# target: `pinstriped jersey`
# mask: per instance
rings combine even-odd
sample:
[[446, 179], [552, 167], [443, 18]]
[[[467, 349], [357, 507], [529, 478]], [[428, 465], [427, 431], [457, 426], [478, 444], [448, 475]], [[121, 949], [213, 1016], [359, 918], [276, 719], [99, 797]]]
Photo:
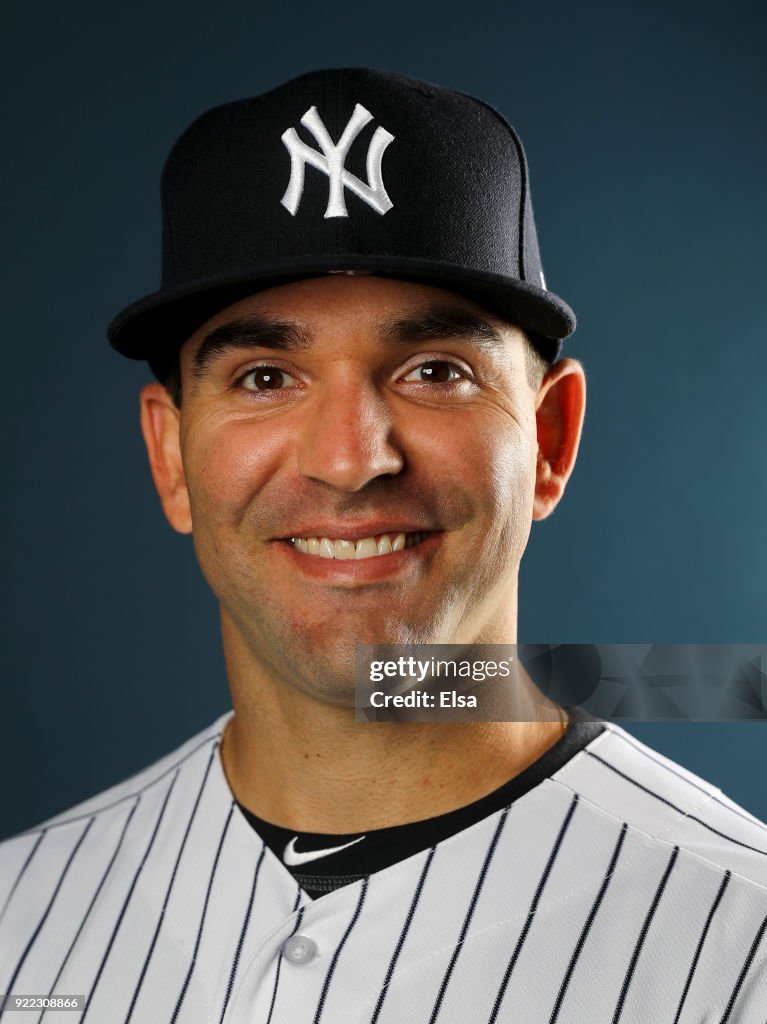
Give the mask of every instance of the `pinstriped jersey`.
[[[0, 845], [0, 993], [82, 994], [83, 1006], [66, 1020], [96, 1024], [569, 1024], [703, 1024], [765, 1024], [767, 1010], [767, 828], [713, 787], [612, 725], [552, 775], [507, 806], [432, 847], [312, 901], [245, 819], [227, 785], [218, 750], [227, 714], [173, 753], [127, 781]], [[56, 1020], [45, 1010], [23, 1017], [24, 1021]], [[0, 1021], [22, 1019], [16, 1011], [5, 1011]]]

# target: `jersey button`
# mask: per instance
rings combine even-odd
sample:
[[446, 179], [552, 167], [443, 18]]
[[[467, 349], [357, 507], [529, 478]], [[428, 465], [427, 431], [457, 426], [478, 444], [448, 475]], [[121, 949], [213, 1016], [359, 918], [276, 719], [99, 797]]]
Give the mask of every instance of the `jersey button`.
[[283, 955], [290, 962], [297, 965], [303, 965], [311, 962], [317, 956], [317, 945], [313, 940], [300, 934], [296, 934], [287, 939], [282, 946]]

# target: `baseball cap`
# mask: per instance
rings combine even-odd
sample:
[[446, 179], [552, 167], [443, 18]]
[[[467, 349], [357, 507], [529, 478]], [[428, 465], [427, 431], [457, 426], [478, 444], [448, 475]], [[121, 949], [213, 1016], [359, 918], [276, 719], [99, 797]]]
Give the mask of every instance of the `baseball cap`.
[[364, 68], [314, 70], [261, 95], [220, 105], [199, 116], [175, 143], [164, 166], [161, 186], [163, 221], [161, 289], [124, 308], [108, 326], [111, 346], [129, 358], [146, 360], [162, 380], [183, 341], [219, 310], [253, 292], [303, 278], [338, 272], [364, 271], [429, 284], [462, 293], [526, 330], [547, 359], [557, 358], [562, 342], [575, 328], [575, 315], [564, 301], [546, 288], [536, 234], [525, 154], [516, 132], [498, 112], [481, 100], [399, 74]]

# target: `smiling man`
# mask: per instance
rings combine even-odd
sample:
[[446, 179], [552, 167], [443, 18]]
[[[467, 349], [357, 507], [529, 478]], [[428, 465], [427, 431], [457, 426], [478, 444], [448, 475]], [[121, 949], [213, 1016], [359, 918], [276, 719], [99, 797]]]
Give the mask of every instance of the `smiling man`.
[[557, 358], [575, 317], [544, 285], [521, 142], [503, 118], [480, 101], [400, 76], [349, 68], [311, 73], [260, 97], [215, 108], [196, 121], [173, 148], [163, 176], [163, 288], [120, 313], [109, 329], [112, 343], [123, 355], [147, 360], [158, 378], [141, 391], [141, 423], [157, 492], [173, 529], [192, 534], [201, 569], [218, 600], [233, 711], [140, 774], [0, 846], [0, 985], [12, 1010], [26, 999], [41, 1016], [75, 998], [80, 1020], [244, 1024], [542, 1022], [764, 1021], [767, 998], [767, 829], [707, 784], [643, 746], [614, 725], [532, 699], [535, 688], [526, 675], [514, 680], [531, 712], [513, 721], [363, 723], [355, 718], [355, 656], [359, 644], [516, 644], [518, 571], [532, 525], [556, 509], [576, 460], [585, 407], [585, 375], [577, 360]]
[[[524, 332], [463, 297], [425, 285], [374, 276], [326, 275], [264, 290], [225, 308], [199, 328], [180, 349], [181, 408], [158, 383], [142, 391], [143, 426], [155, 479], [166, 514], [176, 530], [193, 533], [199, 564], [220, 602], [227, 667], [237, 713], [224, 734], [224, 765], [243, 802], [270, 820], [325, 832], [383, 827], [444, 812], [487, 792], [535, 759], [561, 735], [561, 720], [434, 730], [434, 740], [424, 744], [425, 730], [361, 729], [348, 712], [354, 696], [357, 643], [515, 643], [517, 572], [533, 519], [546, 515], [557, 502], [575, 457], [584, 404], [583, 372], [574, 360], [562, 360], [541, 381]], [[309, 791], [290, 769], [296, 757], [312, 759], [313, 784]], [[383, 775], [388, 782], [371, 805], [371, 779]], [[537, 443], [536, 416], [548, 423], [545, 439]], [[485, 742], [499, 746], [499, 757], [486, 757]], [[409, 774], [396, 770], [403, 755], [412, 766]]]

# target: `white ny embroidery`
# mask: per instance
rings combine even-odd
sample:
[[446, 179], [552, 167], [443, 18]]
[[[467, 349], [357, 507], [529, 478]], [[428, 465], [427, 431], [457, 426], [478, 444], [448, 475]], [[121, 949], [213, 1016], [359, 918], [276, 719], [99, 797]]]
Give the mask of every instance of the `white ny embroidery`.
[[348, 216], [345, 200], [346, 187], [383, 216], [393, 205], [383, 184], [381, 167], [383, 154], [395, 137], [381, 126], [377, 128], [368, 147], [366, 166], [368, 179], [367, 184], [345, 169], [344, 164], [350, 148], [359, 133], [372, 119], [372, 114], [360, 104], [356, 104], [353, 113], [338, 142], [334, 144], [314, 105], [303, 116], [300, 123], [310, 130], [322, 152], [313, 149], [299, 138], [294, 128], [288, 129], [281, 137], [291, 157], [291, 174], [289, 184], [280, 202], [294, 217], [303, 196], [305, 169], [307, 163], [326, 174], [329, 180], [329, 192], [325, 218]]

